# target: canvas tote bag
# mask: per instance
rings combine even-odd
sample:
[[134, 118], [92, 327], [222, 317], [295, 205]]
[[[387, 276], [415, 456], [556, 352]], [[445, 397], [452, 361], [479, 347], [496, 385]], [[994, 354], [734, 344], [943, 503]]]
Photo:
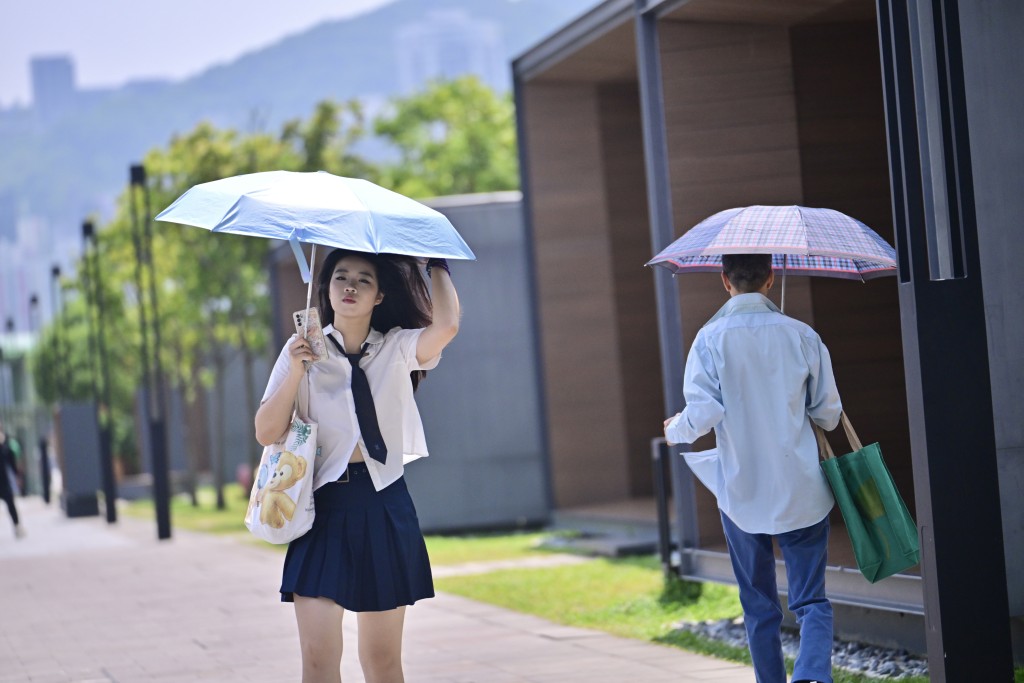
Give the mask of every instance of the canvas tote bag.
[[859, 569], [867, 580], [873, 583], [914, 566], [919, 563], [919, 541], [916, 525], [896, 487], [884, 462], [879, 443], [862, 446], [845, 412], [841, 416], [841, 422], [853, 451], [836, 458], [821, 428], [812, 423], [818, 443], [821, 467], [829, 483], [846, 525]]
[[[303, 394], [301, 381], [295, 401], [291, 422], [288, 430], [280, 441], [264, 448], [252, 488], [244, 522], [251, 533], [262, 540], [277, 544], [287, 543], [305, 534], [313, 526], [314, 514], [313, 481], [317, 451], [317, 424], [309, 419], [309, 367], [306, 366], [305, 409], [300, 411], [300, 398]], [[306, 317], [308, 321], [313, 277], [310, 277], [307, 289]], [[310, 271], [315, 257], [315, 245], [313, 245], [310, 264]], [[304, 337], [308, 332], [308, 325], [303, 325]]]
[[[312, 526], [314, 518], [313, 486], [314, 466], [317, 453], [317, 424], [308, 419], [307, 412], [298, 410], [298, 399], [288, 431], [279, 442], [265, 447], [251, 492], [245, 519], [246, 526], [256, 537], [268, 542], [278, 544], [287, 543], [305, 534]], [[306, 406], [308, 411], [308, 386]]]

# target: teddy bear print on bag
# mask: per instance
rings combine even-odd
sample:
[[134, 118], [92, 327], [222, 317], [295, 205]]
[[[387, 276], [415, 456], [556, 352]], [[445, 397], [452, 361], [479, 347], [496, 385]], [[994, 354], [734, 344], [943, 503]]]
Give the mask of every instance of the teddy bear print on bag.
[[[300, 481], [306, 472], [307, 463], [305, 459], [289, 451], [282, 451], [273, 455], [261, 469], [259, 479], [259, 490], [256, 497], [256, 504], [261, 506], [260, 513], [260, 523], [279, 530], [293, 518], [296, 505], [286, 491]], [[268, 477], [267, 469], [271, 470]]]

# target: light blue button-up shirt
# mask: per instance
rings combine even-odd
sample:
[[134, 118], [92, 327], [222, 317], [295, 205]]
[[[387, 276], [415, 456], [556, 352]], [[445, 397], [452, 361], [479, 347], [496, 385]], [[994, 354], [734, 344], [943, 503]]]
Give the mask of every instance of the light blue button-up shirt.
[[827, 348], [810, 326], [782, 314], [770, 300], [757, 292], [733, 296], [698, 333], [687, 358], [684, 380], [685, 409], [669, 423], [664, 432], [669, 443], [691, 443], [714, 428], [718, 452], [696, 455], [687, 460], [716, 496], [720, 509], [740, 528], [750, 533], [778, 534], [813, 525], [827, 516], [835, 501], [820, 469], [817, 447], [810, 420], [831, 431], [838, 425], [842, 408]]

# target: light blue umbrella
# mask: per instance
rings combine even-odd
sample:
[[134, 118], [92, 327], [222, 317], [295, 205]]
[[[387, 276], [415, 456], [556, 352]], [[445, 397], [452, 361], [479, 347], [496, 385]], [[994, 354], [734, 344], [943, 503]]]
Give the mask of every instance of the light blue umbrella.
[[[425, 258], [475, 259], [475, 255], [444, 215], [418, 202], [364, 180], [337, 176], [324, 172], [271, 171], [230, 177], [194, 186], [158, 215], [155, 220], [178, 223], [220, 232], [289, 241], [307, 287], [306, 316], [310, 308], [314, 265], [317, 245], [374, 253], [390, 253]], [[309, 265], [305, 260], [299, 242], [312, 244]]]
[[[194, 186], [158, 215], [155, 220], [180, 223], [219, 232], [291, 241], [298, 258], [300, 242], [372, 253], [391, 253], [427, 258], [475, 259], [475, 255], [444, 215], [418, 202], [364, 180], [337, 176], [322, 171], [309, 173], [282, 171], [272, 171], [230, 177]], [[299, 258], [305, 282], [309, 273], [304, 258]]]

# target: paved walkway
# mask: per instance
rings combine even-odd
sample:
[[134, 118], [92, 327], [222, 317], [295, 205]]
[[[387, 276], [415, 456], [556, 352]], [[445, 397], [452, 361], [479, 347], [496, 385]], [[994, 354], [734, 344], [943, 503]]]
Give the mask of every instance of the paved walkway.
[[[282, 554], [243, 541], [176, 530], [172, 541], [157, 542], [155, 524], [125, 518], [110, 527], [100, 518], [66, 519], [57, 505], [46, 508], [38, 498], [18, 499], [28, 537], [15, 542], [4, 511], [0, 526], [0, 683], [179, 683], [205, 681], [248, 683], [298, 681], [301, 668], [292, 608], [276, 599]], [[751, 669], [670, 648], [569, 627], [442, 593], [408, 609], [405, 654], [406, 679], [411, 683], [641, 683], [713, 681], [717, 683], [751, 683]], [[342, 662], [345, 683], [362, 681], [354, 646], [348, 645]], [[346, 619], [346, 644], [355, 642], [355, 619]]]

